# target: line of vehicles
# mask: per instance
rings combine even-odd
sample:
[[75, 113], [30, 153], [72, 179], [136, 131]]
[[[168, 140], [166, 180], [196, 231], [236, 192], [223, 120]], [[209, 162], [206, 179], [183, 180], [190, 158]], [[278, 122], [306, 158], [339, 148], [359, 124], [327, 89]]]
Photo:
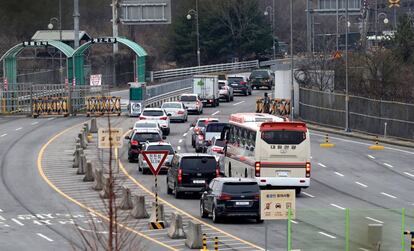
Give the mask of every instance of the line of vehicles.
[[[214, 88], [207, 88], [211, 83], [218, 82], [218, 76], [199, 75], [194, 77], [194, 83], [199, 89], [194, 88], [197, 93], [183, 94], [178, 102], [165, 102], [161, 108], [145, 108], [132, 129], [130, 135], [126, 136], [128, 143], [128, 158], [130, 162], [138, 162], [138, 170], [144, 174], [149, 172], [148, 165], [140, 153], [143, 150], [167, 150], [169, 154], [163, 165], [166, 175], [166, 192], [180, 198], [190, 193], [201, 193], [200, 204], [200, 217], [206, 217], [211, 216], [214, 222], [218, 222], [224, 218], [236, 216], [254, 219], [258, 222], [262, 222], [260, 218], [260, 189], [278, 188], [285, 189], [295, 189], [297, 194], [310, 185], [311, 166], [310, 161], [310, 142], [309, 133], [305, 123], [297, 122], [291, 122], [286, 118], [267, 114], [253, 113], [242, 113], [232, 114], [227, 122], [221, 121], [217, 118], [207, 116], [198, 118], [191, 126], [191, 145], [195, 148], [195, 153], [178, 153], [171, 144], [165, 141], [167, 136], [170, 132], [170, 120], [187, 121], [189, 112], [202, 114], [205, 105], [218, 106], [217, 96], [209, 96]], [[205, 89], [202, 95], [196, 90]], [[228, 81], [224, 86], [230, 86]]]

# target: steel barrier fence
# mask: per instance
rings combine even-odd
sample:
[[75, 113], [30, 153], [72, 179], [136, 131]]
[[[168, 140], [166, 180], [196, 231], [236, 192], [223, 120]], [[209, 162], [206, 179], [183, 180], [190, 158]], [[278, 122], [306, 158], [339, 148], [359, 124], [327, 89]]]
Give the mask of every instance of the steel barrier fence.
[[159, 79], [174, 78], [194, 75], [197, 74], [217, 72], [235, 71], [253, 69], [259, 68], [259, 60], [254, 60], [252, 61], [248, 61], [222, 64], [208, 65], [198, 67], [191, 67], [165, 70], [161, 71], [154, 71], [150, 72], [150, 76], [151, 82]]
[[[378, 100], [362, 97], [349, 95], [349, 126], [351, 130], [360, 131], [378, 135], [390, 136], [414, 140], [414, 104], [410, 104], [397, 102]], [[325, 92], [301, 87], [299, 91], [299, 114], [301, 119], [312, 122], [341, 128], [345, 128], [345, 95], [331, 92]]]

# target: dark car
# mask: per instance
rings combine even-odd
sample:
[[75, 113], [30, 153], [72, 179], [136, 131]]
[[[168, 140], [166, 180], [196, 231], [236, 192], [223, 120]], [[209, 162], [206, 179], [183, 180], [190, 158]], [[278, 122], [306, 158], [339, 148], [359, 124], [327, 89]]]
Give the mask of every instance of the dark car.
[[228, 77], [228, 85], [233, 88], [233, 92], [236, 93], [240, 93], [246, 96], [252, 94], [252, 88], [249, 82], [245, 76], [239, 75], [241, 76], [234, 76]]
[[249, 81], [253, 89], [255, 88], [258, 89], [261, 87], [265, 87], [270, 90], [271, 90], [274, 85], [274, 77], [273, 73], [269, 70], [265, 70], [264, 69], [260, 70], [256, 70], [252, 71], [250, 77], [249, 76]]
[[161, 135], [159, 131], [160, 130], [154, 129], [143, 128], [141, 129], [133, 130], [130, 135], [126, 136], [124, 139], [129, 140], [128, 145], [128, 161], [131, 162], [138, 161], [138, 157], [142, 149], [142, 145], [147, 142], [157, 142], [161, 141], [167, 137]]
[[194, 154], [186, 153], [184, 154], [176, 154], [173, 158], [171, 166], [168, 170], [167, 179], [167, 193], [170, 194], [174, 193], [176, 198], [180, 198], [183, 193], [188, 192], [199, 193], [204, 191], [211, 180], [219, 176], [220, 171], [215, 156], [204, 154]]
[[216, 178], [211, 181], [207, 190], [202, 195], [200, 202], [200, 214], [203, 219], [211, 215], [214, 223], [218, 222], [225, 217], [234, 217], [253, 218], [259, 223], [263, 222], [260, 217], [260, 189], [255, 179], [245, 178]]

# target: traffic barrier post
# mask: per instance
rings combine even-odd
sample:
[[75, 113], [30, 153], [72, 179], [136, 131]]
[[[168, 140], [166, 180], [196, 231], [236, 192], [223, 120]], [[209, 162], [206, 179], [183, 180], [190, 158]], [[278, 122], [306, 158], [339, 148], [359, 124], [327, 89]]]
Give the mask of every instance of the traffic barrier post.
[[167, 233], [170, 238], [175, 239], [182, 239], [186, 237], [185, 231], [184, 231], [183, 227], [182, 216], [176, 212], [173, 212], [171, 215], [171, 224], [169, 228]]
[[89, 161], [87, 161], [85, 171], [85, 175], [83, 179], [84, 182], [90, 182], [94, 181], [93, 170], [92, 163]]
[[41, 115], [61, 115], [65, 116], [65, 117], [69, 115], [68, 104], [68, 98], [66, 97], [54, 97], [50, 98], [48, 97], [44, 97], [42, 98], [35, 98], [31, 100], [32, 104], [32, 115], [35, 119], [36, 118]]
[[218, 248], [218, 237], [214, 237], [214, 250], [216, 251], [220, 250]]
[[145, 206], [145, 196], [142, 196], [134, 194], [132, 197], [133, 207], [130, 215], [136, 219], [144, 219], [149, 218], [149, 216]]
[[119, 207], [120, 209], [124, 210], [128, 210], [133, 208], [132, 203], [131, 197], [131, 193], [129, 188], [125, 186], [122, 186], [121, 188], [122, 192], [122, 196], [121, 201]]
[[202, 249], [203, 251], [207, 251], [208, 250], [207, 247], [207, 239], [206, 234], [203, 234], [202, 241], [202, 245], [203, 245]]
[[325, 142], [320, 144], [320, 147], [325, 148], [331, 148], [335, 146], [335, 144], [329, 142], [329, 138], [328, 134], [325, 134]]
[[158, 204], [158, 202], [153, 202], [152, 204], [151, 215], [149, 221], [150, 229], [163, 229], [166, 227], [164, 209], [164, 205], [162, 204]]
[[404, 231], [404, 235], [410, 236], [408, 237], [411, 238], [410, 249], [412, 251], [414, 251], [414, 231]]
[[101, 191], [103, 188], [102, 179], [103, 181], [103, 169], [101, 168], [95, 168], [93, 173], [94, 175], [94, 182], [92, 188], [93, 189], [97, 191]]
[[376, 136], [374, 141], [374, 145], [369, 146], [369, 149], [372, 150], [384, 150], [384, 146], [379, 144], [379, 138], [380, 137]]

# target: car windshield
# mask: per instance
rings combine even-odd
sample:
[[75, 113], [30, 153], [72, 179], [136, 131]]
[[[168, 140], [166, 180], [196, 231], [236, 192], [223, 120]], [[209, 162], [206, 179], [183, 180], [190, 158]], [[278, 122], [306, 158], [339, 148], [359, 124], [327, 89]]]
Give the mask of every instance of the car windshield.
[[180, 101], [196, 101], [197, 99], [197, 97], [195, 96], [181, 96]]
[[225, 89], [225, 83], [219, 82], [219, 89]]
[[224, 147], [225, 147], [225, 143], [224, 140], [218, 139], [217, 139], [214, 144], [215, 146]]
[[206, 128], [206, 132], [222, 132], [224, 128], [226, 125], [227, 124], [219, 123], [210, 123], [212, 124], [207, 124]]
[[144, 110], [142, 115], [145, 116], [162, 116], [164, 115], [163, 111], [159, 110]]
[[236, 83], [243, 82], [243, 77], [229, 77], [228, 79], [228, 83], [230, 84], [232, 83]]
[[136, 124], [135, 122], [134, 128], [156, 128], [159, 126], [155, 123], [143, 123], [137, 122]]
[[150, 145], [152, 146], [148, 146], [147, 150], [164, 150], [169, 151], [169, 154], [174, 154], [174, 150], [171, 145]]
[[155, 133], [156, 132], [152, 133], [136, 133], [133, 138], [135, 140], [141, 142], [157, 142], [162, 140], [162, 139], [159, 133]]
[[217, 163], [215, 157], [211, 156], [212, 157], [186, 157], [182, 159], [181, 168], [182, 168], [187, 172], [202, 172], [200, 173], [207, 172], [214, 172], [217, 167]]
[[180, 109], [181, 108], [181, 104], [179, 103], [164, 103], [162, 106], [162, 108], [176, 108]]
[[301, 131], [289, 131], [285, 130], [283, 131], [268, 131], [262, 132], [261, 137], [266, 143], [271, 144], [278, 144], [295, 145], [299, 144], [306, 139], [306, 133]]
[[268, 72], [266, 71], [253, 71], [250, 76], [250, 78], [268, 78], [269, 76]]
[[242, 182], [244, 183], [238, 182], [233, 182], [231, 183], [224, 183], [223, 186], [222, 190], [224, 193], [231, 194], [243, 194], [252, 193], [256, 194], [260, 193], [258, 184], [254, 182]]

